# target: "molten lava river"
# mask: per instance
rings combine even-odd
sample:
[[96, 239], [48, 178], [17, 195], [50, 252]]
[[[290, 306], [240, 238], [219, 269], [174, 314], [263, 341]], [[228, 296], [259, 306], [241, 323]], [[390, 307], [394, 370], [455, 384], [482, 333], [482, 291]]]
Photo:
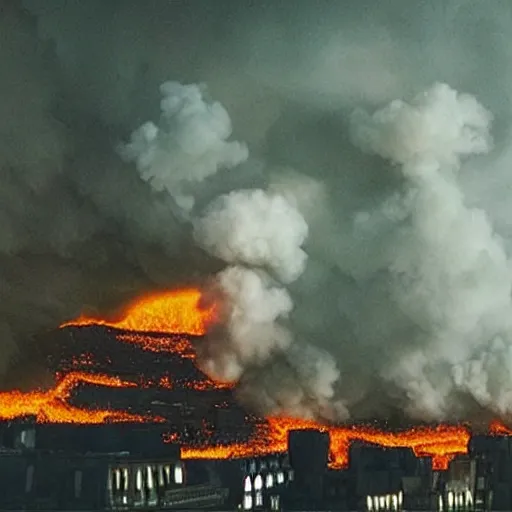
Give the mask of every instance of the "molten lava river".
[[[417, 456], [431, 456], [435, 469], [446, 469], [451, 459], [457, 454], [466, 454], [470, 433], [464, 426], [440, 425], [433, 427], [418, 427], [398, 432], [388, 432], [365, 426], [330, 426], [308, 420], [279, 417], [269, 417], [257, 427], [249, 442], [235, 444], [191, 446], [181, 443], [178, 434], [170, 434], [163, 442], [177, 442], [182, 444], [182, 458], [238, 458], [277, 453], [286, 451], [289, 430], [315, 428], [329, 433], [331, 442], [330, 466], [334, 468], [345, 467], [348, 461], [348, 452], [351, 442], [359, 440], [387, 447], [411, 447]], [[200, 308], [201, 296], [200, 290], [189, 289], [148, 296], [132, 303], [120, 318], [113, 321], [83, 316], [60, 327], [102, 325], [123, 330], [125, 333], [117, 337], [121, 342], [134, 343], [144, 350], [169, 351], [184, 357], [194, 358], [193, 348], [185, 335], [204, 335], [217, 316], [215, 307]], [[56, 375], [56, 385], [50, 390], [37, 390], [28, 392], [14, 391], [0, 393], [0, 420], [10, 420], [27, 416], [35, 417], [38, 423], [67, 423], [94, 424], [110, 422], [163, 422], [163, 418], [134, 414], [124, 411], [84, 409], [71, 405], [70, 397], [76, 386], [84, 383], [98, 386], [119, 387], [131, 387], [140, 385], [114, 376], [94, 374], [80, 371]], [[151, 332], [184, 335], [172, 345], [166, 344], [162, 339], [144, 335]], [[511, 435], [511, 431], [497, 421], [490, 426], [490, 433], [497, 435]], [[173, 387], [167, 382], [161, 382], [162, 387]], [[219, 388], [225, 388], [226, 384], [219, 384]]]

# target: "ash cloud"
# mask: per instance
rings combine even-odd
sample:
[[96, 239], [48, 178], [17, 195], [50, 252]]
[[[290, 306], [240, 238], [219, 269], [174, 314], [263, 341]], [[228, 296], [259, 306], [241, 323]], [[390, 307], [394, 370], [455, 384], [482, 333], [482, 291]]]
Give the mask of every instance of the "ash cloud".
[[503, 416], [510, 414], [512, 382], [510, 355], [510, 191], [512, 47], [512, 6], [506, 1], [447, 0], [419, 5], [406, 1], [308, 2], [212, 2], [12, 0], [3, 4], [0, 19], [0, 114], [0, 330], [2, 342], [0, 369], [24, 381], [22, 358], [36, 351], [30, 337], [88, 308], [107, 312], [143, 290], [207, 281], [213, 274], [227, 302], [226, 323], [203, 355], [205, 368], [239, 381], [239, 397], [260, 412], [283, 412], [334, 419], [394, 416], [397, 410], [416, 419], [468, 419], [483, 407]]

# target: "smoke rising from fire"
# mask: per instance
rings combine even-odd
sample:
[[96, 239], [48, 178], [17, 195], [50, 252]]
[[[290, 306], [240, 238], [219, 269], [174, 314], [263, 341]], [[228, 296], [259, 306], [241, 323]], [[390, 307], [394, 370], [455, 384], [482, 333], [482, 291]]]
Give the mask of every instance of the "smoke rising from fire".
[[240, 397], [258, 409], [328, 417], [386, 417], [398, 410], [422, 419], [468, 417], [482, 406], [506, 415], [510, 407], [510, 250], [510, 141], [512, 61], [511, 48], [512, 8], [509, 2], [443, 1], [420, 4], [399, 0], [378, 4], [367, 1], [317, 3], [298, 0], [292, 8], [284, 2], [178, 2], [12, 0], [4, 3], [0, 20], [0, 150], [0, 299], [1, 370], [14, 365], [19, 380], [24, 364], [14, 362], [35, 352], [29, 337], [86, 311], [107, 313], [144, 291], [206, 282], [213, 273], [231, 305], [224, 331], [212, 333], [212, 352], [202, 354], [211, 371], [240, 379]]
[[121, 155], [128, 161], [136, 161], [141, 177], [152, 185], [156, 191], [167, 190], [176, 201], [179, 207], [188, 211], [194, 206], [194, 197], [186, 193], [186, 183], [200, 182], [217, 172], [218, 168], [232, 168], [247, 159], [247, 148], [242, 143], [225, 141], [232, 133], [231, 121], [224, 107], [218, 102], [208, 103], [203, 100], [203, 95], [200, 87], [196, 85], [185, 85], [175, 82], [166, 82], [160, 88], [163, 97], [161, 101], [161, 118], [158, 126], [151, 122], [146, 123], [133, 133], [129, 144], [120, 147]]
[[[208, 103], [198, 86], [167, 82], [160, 89], [164, 97], [161, 103], [162, 114], [159, 126], [147, 121], [131, 135], [131, 143], [120, 148], [121, 155], [135, 161], [142, 178], [150, 181], [157, 190], [164, 188], [169, 192], [182, 212], [179, 217], [191, 220], [194, 240], [207, 252], [231, 265], [216, 276], [216, 287], [225, 303], [225, 327], [209, 337], [199, 354], [199, 362], [210, 376], [222, 381], [240, 382], [240, 394], [262, 413], [303, 414], [321, 398], [333, 396], [332, 384], [338, 376], [337, 372], [324, 372], [325, 361], [307, 345], [301, 348], [315, 355], [312, 365], [290, 348], [294, 336], [283, 323], [293, 307], [291, 297], [282, 286], [297, 280], [305, 269], [307, 256], [302, 247], [308, 234], [308, 226], [299, 211], [281, 194], [260, 189], [236, 190], [215, 199], [195, 216], [193, 195], [183, 196], [180, 189], [181, 182], [200, 182], [217, 172], [220, 167], [226, 169], [241, 163], [248, 156], [244, 145], [226, 140], [231, 134], [231, 120], [220, 103]], [[280, 398], [274, 400], [270, 409], [263, 399], [262, 387], [251, 378], [243, 377], [257, 369], [258, 380], [265, 379], [269, 360], [274, 366], [282, 357], [285, 361], [279, 366], [278, 379], [267, 387], [265, 395], [272, 397], [278, 393]], [[282, 378], [284, 373], [291, 370], [294, 378]], [[325, 379], [326, 374], [335, 376], [332, 380]], [[309, 412], [308, 417], [316, 416]]]
[[[449, 418], [457, 399], [454, 395], [457, 390], [468, 391], [477, 401], [498, 410], [500, 397], [508, 385], [503, 381], [501, 390], [489, 389], [487, 369], [477, 362], [482, 352], [486, 352], [492, 340], [510, 329], [512, 276], [510, 262], [484, 211], [466, 206], [463, 192], [458, 185], [459, 162], [462, 157], [488, 152], [491, 148], [489, 129], [492, 116], [472, 96], [460, 94], [443, 84], [436, 84], [409, 104], [397, 101], [370, 116], [360, 111], [353, 116], [354, 138], [361, 149], [376, 153], [399, 164], [405, 180], [402, 191], [386, 200], [382, 206], [369, 213], [360, 213], [356, 221], [358, 230], [372, 230], [377, 219], [390, 223], [392, 244], [381, 255], [378, 270], [388, 271], [389, 297], [409, 322], [418, 328], [411, 334], [409, 347], [404, 347], [393, 365], [382, 369], [382, 377], [393, 381], [406, 395], [406, 407], [411, 413], [438, 419]], [[468, 378], [482, 382], [469, 382]]]

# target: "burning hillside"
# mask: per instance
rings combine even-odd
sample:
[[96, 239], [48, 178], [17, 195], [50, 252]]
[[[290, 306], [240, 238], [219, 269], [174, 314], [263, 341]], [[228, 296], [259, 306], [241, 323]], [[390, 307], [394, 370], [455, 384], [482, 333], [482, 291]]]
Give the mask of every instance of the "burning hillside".
[[[286, 451], [288, 431], [315, 428], [329, 433], [331, 440], [331, 468], [341, 468], [347, 464], [350, 443], [354, 441], [362, 441], [388, 447], [411, 447], [417, 456], [432, 456], [435, 469], [445, 469], [455, 454], [466, 453], [470, 434], [465, 427], [442, 425], [430, 428], [424, 427], [411, 429], [401, 432], [386, 432], [366, 426], [328, 426], [317, 422], [292, 418], [267, 418], [263, 423], [254, 425], [254, 431], [247, 441], [243, 443], [236, 442], [219, 445], [204, 443], [200, 445], [187, 445], [180, 433], [172, 433], [164, 437], [164, 442], [177, 442], [182, 445], [182, 455], [184, 459], [205, 458], [237, 458], [266, 455]], [[111, 388], [137, 387], [136, 383], [109, 376], [74, 372], [61, 377], [53, 389], [46, 391], [37, 391], [26, 393], [16, 391], [0, 394], [0, 418], [5, 421], [28, 416], [34, 417], [38, 423], [98, 424], [115, 422], [138, 423], [161, 423], [167, 421], [159, 416], [139, 415], [124, 411], [81, 408], [70, 404], [72, 392], [80, 383]], [[505, 427], [494, 424], [493, 431], [503, 433]], [[167, 382], [151, 384], [170, 388]]]
[[[0, 418], [6, 421], [31, 415], [40, 423], [96, 424], [116, 422], [139, 423], [175, 423], [174, 416], [156, 413], [150, 403], [145, 403], [146, 411], [137, 411], [108, 407], [97, 408], [77, 399], [78, 389], [85, 386], [108, 391], [110, 396], [131, 390], [150, 401], [151, 393], [158, 392], [159, 402], [190, 401], [189, 407], [205, 401], [225, 410], [235, 423], [235, 430], [239, 430], [233, 415], [236, 406], [230, 387], [213, 381], [197, 368], [192, 338], [182, 333], [204, 333], [213, 315], [213, 309], [205, 311], [198, 309], [201, 293], [188, 290], [145, 299], [134, 303], [115, 324], [101, 320], [96, 327], [94, 320], [84, 318], [65, 324], [60, 332], [72, 336], [74, 357], [61, 367], [54, 387], [46, 391], [39, 390], [25, 393], [17, 391], [0, 394]], [[347, 465], [349, 445], [356, 440], [388, 447], [411, 447], [416, 455], [432, 457], [435, 469], [445, 469], [455, 454], [466, 453], [471, 432], [464, 426], [445, 425], [416, 427], [401, 431], [389, 432], [365, 425], [328, 425], [316, 421], [285, 417], [270, 417], [260, 421], [252, 421], [246, 416], [245, 422], [249, 421], [251, 431], [245, 439], [224, 437], [220, 441], [214, 429], [223, 428], [207, 422], [208, 412], [200, 412], [201, 437], [191, 440], [179, 429], [171, 428], [162, 441], [181, 444], [183, 458], [237, 458], [270, 454], [286, 451], [288, 431], [314, 428], [329, 432], [331, 442], [331, 467], [338, 468]], [[510, 431], [497, 421], [489, 428], [494, 435], [508, 435]], [[128, 376], [124, 378], [105, 374], [107, 371]], [[77, 357], [77, 347], [86, 352]]]

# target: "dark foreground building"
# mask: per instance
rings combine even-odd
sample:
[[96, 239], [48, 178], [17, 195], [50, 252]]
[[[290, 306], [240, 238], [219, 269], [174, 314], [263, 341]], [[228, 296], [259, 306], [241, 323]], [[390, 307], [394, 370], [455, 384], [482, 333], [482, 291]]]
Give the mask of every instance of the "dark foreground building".
[[467, 455], [455, 458], [447, 471], [433, 471], [430, 458], [418, 458], [408, 448], [389, 448], [354, 442], [349, 451], [349, 466], [341, 471], [328, 469], [329, 439], [327, 434], [314, 430], [290, 431], [287, 453], [258, 459], [238, 460], [182, 460], [179, 445], [161, 443], [162, 427], [119, 424], [92, 426], [39, 425], [12, 423], [1, 428], [0, 471], [0, 510], [89, 510], [187, 510], [200, 509], [223, 510], [360, 510], [373, 511], [412, 510], [446, 511], [459, 510], [512, 510], [512, 445], [509, 437], [473, 436]]

